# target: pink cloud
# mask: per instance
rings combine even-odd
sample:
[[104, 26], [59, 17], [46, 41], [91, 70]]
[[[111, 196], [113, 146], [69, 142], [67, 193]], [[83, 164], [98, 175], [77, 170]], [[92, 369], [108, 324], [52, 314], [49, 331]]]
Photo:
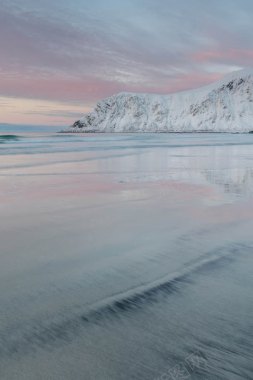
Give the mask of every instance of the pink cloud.
[[84, 102], [89, 101], [94, 101], [109, 94], [112, 94], [121, 90], [121, 86], [117, 83], [108, 81], [97, 80], [93, 79], [89, 80], [80, 80], [76, 78], [68, 79], [57, 77], [42, 78], [36, 77], [32, 78], [28, 78], [21, 75], [15, 76], [17, 77], [0, 76], [1, 84], [1, 95], [5, 96], [42, 99], [64, 101], [80, 101]]
[[201, 63], [212, 62], [230, 62], [230, 64], [252, 64], [253, 54], [253, 50], [243, 49], [225, 49], [221, 50], [208, 50], [200, 51], [191, 55], [191, 59], [195, 62]]
[[154, 92], [164, 94], [174, 93], [175, 92], [188, 90], [200, 87], [212, 83], [222, 78], [222, 74], [216, 73], [194, 72], [196, 71], [185, 74], [182, 74], [177, 76], [168, 78], [168, 79], [163, 81], [161, 85], [154, 88], [147, 89], [147, 92]]
[[108, 81], [96, 78], [85, 78], [81, 79], [75, 78], [66, 78], [58, 76], [40, 77], [36, 76], [30, 77], [27, 75], [18, 74], [10, 76], [0, 75], [1, 87], [1, 96], [43, 99], [67, 102], [75, 101], [92, 104], [100, 99], [122, 91], [141, 92], [160, 93], [165, 94], [195, 88], [213, 82], [222, 76], [218, 73], [201, 73], [191, 72], [193, 73], [179, 75], [176, 77], [169, 77], [160, 81], [154, 87], [154, 83], [149, 83], [147, 78], [147, 83], [130, 83], [126, 84], [116, 81]]

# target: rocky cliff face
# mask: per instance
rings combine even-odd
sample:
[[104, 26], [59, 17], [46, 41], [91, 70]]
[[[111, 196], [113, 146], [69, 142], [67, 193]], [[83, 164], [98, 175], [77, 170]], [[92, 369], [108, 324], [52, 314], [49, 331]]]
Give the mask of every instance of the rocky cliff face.
[[230, 74], [220, 81], [205, 87], [195, 90], [177, 93], [164, 96], [160, 95], [146, 94], [122, 93], [112, 96], [102, 101], [98, 102], [94, 110], [84, 116], [65, 131], [72, 132], [248, 132], [253, 131], [253, 70], [243, 70]]

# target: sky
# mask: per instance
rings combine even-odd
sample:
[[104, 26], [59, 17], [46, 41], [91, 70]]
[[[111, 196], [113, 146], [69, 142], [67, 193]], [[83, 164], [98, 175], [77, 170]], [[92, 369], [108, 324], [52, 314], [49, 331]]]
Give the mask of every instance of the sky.
[[52, 125], [70, 125], [84, 113], [90, 111], [98, 100], [122, 91], [159, 93], [163, 94], [195, 88], [216, 81], [229, 72], [253, 66], [253, 0], [89, 0], [0, 0], [0, 123]]

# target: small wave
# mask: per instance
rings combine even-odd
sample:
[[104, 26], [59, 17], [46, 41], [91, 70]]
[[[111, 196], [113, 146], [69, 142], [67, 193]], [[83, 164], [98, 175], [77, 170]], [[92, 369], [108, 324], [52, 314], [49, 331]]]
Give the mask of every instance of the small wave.
[[112, 318], [119, 317], [124, 313], [132, 313], [153, 303], [159, 302], [159, 295], [163, 295], [167, 296], [171, 294], [182, 290], [182, 285], [189, 284], [192, 280], [192, 275], [215, 269], [233, 258], [233, 256], [239, 253], [246, 252], [249, 248], [252, 252], [252, 247], [238, 244], [204, 254], [200, 258], [187, 263], [180, 271], [169, 274], [157, 280], [108, 297], [96, 303], [86, 306], [86, 310], [82, 311], [83, 307], [73, 310], [72, 316], [60, 315], [51, 321], [41, 321], [35, 324], [28, 325], [22, 329], [13, 329], [12, 334], [1, 334], [0, 339], [2, 343], [0, 346], [0, 356], [18, 354], [23, 354], [32, 349], [45, 346], [51, 346], [60, 341], [68, 342], [72, 340], [79, 330], [86, 324], [95, 324], [112, 320]]
[[155, 281], [105, 299], [103, 301], [92, 306], [90, 308], [86, 313], [82, 315], [81, 319], [86, 322], [95, 322], [106, 317], [115, 316], [121, 313], [140, 308], [146, 304], [157, 301], [158, 294], [170, 294], [179, 290], [179, 285], [183, 283], [187, 283], [192, 275], [195, 273], [213, 268], [219, 263], [231, 258], [233, 254], [237, 253], [243, 247], [239, 245], [229, 249], [218, 250], [212, 253], [209, 252], [198, 259], [190, 262], [184, 266], [182, 270], [171, 273]]
[[21, 138], [17, 135], [7, 134], [9, 135], [0, 135], [0, 143], [5, 143], [9, 141], [17, 141]]

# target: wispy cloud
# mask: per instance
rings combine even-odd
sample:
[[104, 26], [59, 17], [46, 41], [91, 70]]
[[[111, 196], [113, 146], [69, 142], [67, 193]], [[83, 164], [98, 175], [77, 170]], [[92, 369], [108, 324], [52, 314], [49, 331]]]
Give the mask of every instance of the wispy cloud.
[[199, 0], [156, 0], [130, 0], [125, 2], [116, 0], [101, 1], [75, 0], [71, 2], [64, 0], [60, 2], [25, 0], [0, 0], [0, 96], [33, 99], [39, 99], [64, 103], [71, 107], [75, 103], [90, 107], [99, 99], [119, 91], [158, 92], [164, 93], [191, 88], [211, 82], [232, 69], [253, 65], [253, 4], [251, 0], [229, 0], [206, 2]]

